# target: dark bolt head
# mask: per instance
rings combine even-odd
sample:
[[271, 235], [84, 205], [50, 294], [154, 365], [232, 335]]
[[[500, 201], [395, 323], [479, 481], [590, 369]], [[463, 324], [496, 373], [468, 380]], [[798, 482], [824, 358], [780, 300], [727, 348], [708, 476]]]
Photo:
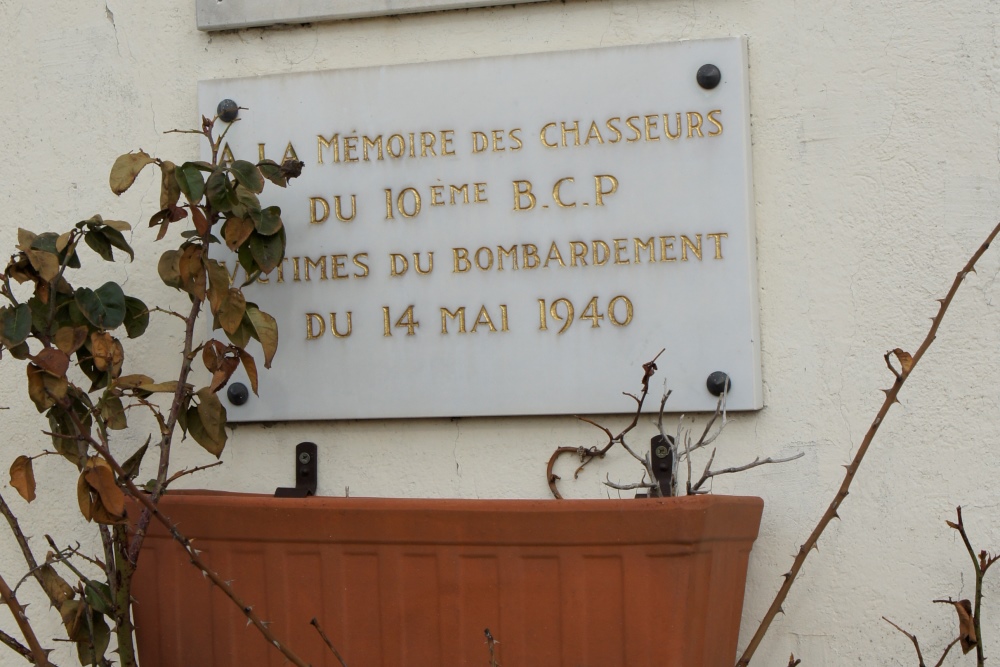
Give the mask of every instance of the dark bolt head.
[[309, 463], [311, 460], [311, 455], [307, 452], [301, 452], [298, 456], [299, 462], [304, 465]]
[[719, 371], [715, 371], [708, 376], [706, 383], [707, 388], [710, 393], [715, 396], [721, 396], [724, 391], [728, 392], [731, 391], [732, 385], [730, 378], [725, 372]]
[[217, 113], [220, 119], [225, 122], [231, 123], [237, 119], [239, 112], [239, 107], [236, 102], [230, 99], [224, 99], [218, 104]]
[[705, 64], [699, 68], [696, 77], [698, 84], [704, 89], [711, 90], [717, 87], [721, 81], [721, 72], [718, 67], [712, 64]]
[[247, 401], [249, 397], [249, 392], [247, 387], [243, 383], [235, 382], [230, 385], [227, 390], [227, 397], [230, 403], [237, 406], [244, 405]]

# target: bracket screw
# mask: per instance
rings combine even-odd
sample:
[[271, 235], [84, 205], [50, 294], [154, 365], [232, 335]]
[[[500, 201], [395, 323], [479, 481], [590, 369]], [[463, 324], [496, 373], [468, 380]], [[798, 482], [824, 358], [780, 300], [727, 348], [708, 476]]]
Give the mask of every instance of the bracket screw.
[[722, 395], [723, 391], [727, 392], [731, 391], [732, 385], [731, 379], [725, 372], [719, 371], [715, 371], [708, 376], [706, 383], [706, 387], [711, 394], [718, 397]]
[[717, 87], [721, 81], [721, 72], [718, 67], [713, 64], [705, 64], [699, 68], [696, 77], [697, 83], [704, 89], [711, 90]]
[[217, 113], [220, 119], [221, 120], [227, 123], [231, 123], [236, 120], [239, 114], [239, 107], [237, 103], [231, 99], [224, 99], [217, 105]]
[[309, 463], [311, 460], [311, 455], [307, 452], [301, 452], [298, 457], [299, 462], [304, 465]]
[[247, 401], [249, 397], [249, 392], [247, 387], [243, 383], [235, 382], [230, 385], [227, 390], [227, 397], [230, 403], [237, 406], [244, 405]]

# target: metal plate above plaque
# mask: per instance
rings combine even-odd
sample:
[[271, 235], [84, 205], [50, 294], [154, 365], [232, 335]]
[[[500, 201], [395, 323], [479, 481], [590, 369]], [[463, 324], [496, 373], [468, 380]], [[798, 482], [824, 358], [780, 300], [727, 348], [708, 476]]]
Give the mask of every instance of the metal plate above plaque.
[[286, 190], [269, 186], [261, 201], [280, 206], [287, 231], [287, 257], [266, 282], [246, 287], [247, 297], [278, 318], [281, 343], [271, 371], [262, 371], [259, 396], [228, 410], [232, 421], [628, 412], [634, 407], [621, 391], [640, 391], [641, 365], [664, 347], [649, 409], [655, 409], [663, 378], [674, 392], [666, 407], [674, 411], [714, 410], [716, 399], [706, 389], [706, 377], [718, 370], [731, 376], [730, 410], [762, 408], [746, 52], [744, 39], [724, 39], [200, 82], [200, 111], [212, 117], [220, 100], [229, 98], [246, 108], [225, 138], [236, 159], [298, 157], [306, 168]]
[[278, 24], [301, 23], [330, 20], [360, 18], [489, 6], [502, 4], [509, 5], [544, 0], [505, 0], [501, 3], [496, 0], [296, 0], [292, 2], [269, 0], [196, 0], [197, 29], [208, 31], [266, 26]]

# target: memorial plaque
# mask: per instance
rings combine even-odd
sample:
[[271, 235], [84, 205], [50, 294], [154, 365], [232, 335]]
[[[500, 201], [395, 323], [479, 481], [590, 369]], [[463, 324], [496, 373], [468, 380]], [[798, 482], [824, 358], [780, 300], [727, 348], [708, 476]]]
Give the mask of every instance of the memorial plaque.
[[537, 2], [544, 0], [506, 0], [501, 3], [496, 0], [296, 0], [292, 2], [283, 2], [272, 0], [196, 0], [197, 27], [201, 30], [207, 31], [265, 26], [286, 23], [303, 23], [328, 20], [360, 18], [454, 9]]
[[[621, 391], [640, 391], [641, 365], [664, 347], [648, 409], [656, 409], [664, 377], [674, 393], [666, 407], [674, 411], [710, 411], [716, 406], [705, 379], [716, 370], [732, 377], [729, 409], [759, 409], [762, 403], [745, 40], [725, 39], [201, 82], [199, 110], [211, 118], [219, 101], [230, 98], [246, 109], [227, 134], [225, 156], [251, 160], [295, 157], [306, 163], [302, 174], [285, 189], [266, 187], [262, 202], [281, 206], [288, 242], [286, 258], [272, 275], [246, 288], [247, 297], [278, 318], [280, 345], [271, 371], [261, 371], [260, 396], [228, 409], [232, 421], [630, 412], [634, 407]], [[246, 277], [223, 247], [221, 256], [240, 283]]]

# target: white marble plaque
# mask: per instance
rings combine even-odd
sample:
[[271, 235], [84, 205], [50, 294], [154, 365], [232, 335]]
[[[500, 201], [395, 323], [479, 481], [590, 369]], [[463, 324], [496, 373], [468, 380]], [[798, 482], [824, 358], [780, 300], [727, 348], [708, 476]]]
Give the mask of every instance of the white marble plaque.
[[[201, 82], [199, 109], [209, 117], [226, 97], [247, 108], [225, 138], [236, 159], [281, 159], [293, 153], [306, 164], [302, 175], [285, 190], [268, 185], [261, 202], [280, 205], [288, 237], [287, 258], [266, 283], [248, 286], [246, 295], [279, 320], [280, 344], [272, 370], [260, 372], [260, 396], [228, 409], [232, 421], [629, 412], [635, 408], [622, 391], [640, 392], [641, 365], [664, 347], [648, 408], [655, 409], [664, 377], [673, 391], [668, 410], [713, 410], [716, 400], [705, 388], [708, 374], [724, 370], [732, 379], [729, 409], [759, 409], [762, 403], [745, 40], [723, 39]], [[695, 74], [705, 63], [718, 66], [722, 82], [712, 90], [700, 87]]]
[[501, 4], [507, 5], [543, 1], [537, 0], [443, 0], [196, 0], [197, 27], [205, 31], [257, 27], [286, 23], [303, 23], [328, 20], [348, 19], [489, 6]]

